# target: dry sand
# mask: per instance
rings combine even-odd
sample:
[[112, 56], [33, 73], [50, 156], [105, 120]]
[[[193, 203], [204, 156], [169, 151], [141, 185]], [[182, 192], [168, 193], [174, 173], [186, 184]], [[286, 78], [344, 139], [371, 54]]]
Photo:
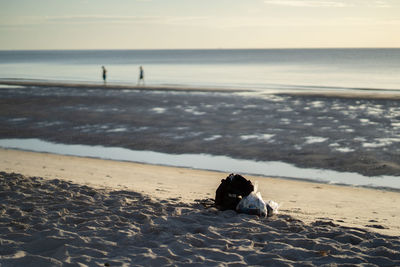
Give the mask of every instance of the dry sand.
[[219, 183], [227, 174], [223, 173], [76, 157], [0, 149], [0, 192], [0, 266], [110, 266], [135, 265], [150, 266], [173, 265], [245, 266], [252, 265], [277, 266], [331, 266], [349, 264], [368, 266], [400, 266], [399, 213], [400, 193], [269, 178], [245, 176], [254, 182], [258, 181], [260, 190], [265, 200], [271, 199], [281, 204], [280, 214], [267, 218], [241, 214], [231, 211], [220, 212], [212, 208], [204, 208], [198, 201], [208, 198], [212, 198]]

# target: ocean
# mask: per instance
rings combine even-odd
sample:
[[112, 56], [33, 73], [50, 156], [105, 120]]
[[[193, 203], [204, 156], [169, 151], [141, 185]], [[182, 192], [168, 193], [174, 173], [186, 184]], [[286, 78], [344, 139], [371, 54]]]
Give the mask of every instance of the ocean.
[[400, 90], [400, 49], [255, 49], [227, 50], [218, 49], [214, 50], [82, 50], [26, 51], [0, 51], [0, 79], [24, 79], [75, 82], [102, 83], [101, 66], [105, 65], [108, 75], [107, 79], [109, 83], [120, 84], [136, 84], [139, 76], [139, 66], [143, 66], [145, 73], [145, 81], [147, 85], [162, 85], [190, 87], [243, 88], [261, 90], [345, 90], [349, 89], [372, 90]]
[[[190, 88], [182, 91], [115, 89], [111, 86], [104, 90], [86, 90], [84, 86], [66, 87], [40, 87], [33, 83], [24, 86], [0, 85], [0, 147], [141, 162], [147, 163], [308, 180], [314, 181], [400, 190], [399, 168], [400, 164], [400, 101], [391, 98], [379, 99], [337, 98], [284, 94], [269, 94], [291, 91], [337, 91], [400, 92], [400, 49], [265, 49], [261, 50], [93, 50], [71, 51], [0, 51], [0, 80], [24, 80], [98, 84], [103, 85], [101, 65], [108, 69], [107, 84], [137, 85], [140, 65], [144, 68], [146, 85]], [[199, 90], [189, 91], [192, 88], [247, 89], [254, 92]]]

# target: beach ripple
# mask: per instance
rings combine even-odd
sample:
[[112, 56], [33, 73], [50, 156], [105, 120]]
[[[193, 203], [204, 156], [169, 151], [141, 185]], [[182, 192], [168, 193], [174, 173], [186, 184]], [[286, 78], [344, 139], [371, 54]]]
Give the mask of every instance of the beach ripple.
[[360, 229], [340, 226], [328, 221], [321, 220], [310, 224], [306, 224], [288, 215], [278, 215], [268, 218], [264, 218], [228, 211], [221, 212], [213, 208], [206, 209], [199, 203], [184, 203], [177, 199], [157, 199], [134, 192], [123, 190], [97, 189], [56, 179], [46, 180], [39, 177], [25, 177], [19, 174], [0, 172], [0, 266], [9, 266], [175, 266], [197, 265], [214, 266], [246, 266], [250, 265], [269, 266], [354, 266], [400, 266], [400, 240], [398, 236], [386, 236]]

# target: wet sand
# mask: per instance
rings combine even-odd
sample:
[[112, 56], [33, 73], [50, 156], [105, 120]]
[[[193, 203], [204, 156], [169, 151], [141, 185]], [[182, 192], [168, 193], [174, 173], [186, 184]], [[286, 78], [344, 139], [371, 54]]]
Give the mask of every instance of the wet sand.
[[369, 92], [365, 94], [343, 93], [307, 94], [266, 94], [251, 92], [244, 92], [185, 89], [174, 90], [170, 88], [161, 90], [134, 87], [118, 88], [96, 85], [68, 84], [31, 82], [20, 88], [1, 88], [0, 93], [0, 138], [34, 138], [66, 144], [80, 144], [122, 147], [134, 150], [145, 150], [176, 154], [198, 154], [223, 155], [238, 159], [246, 159], [260, 161], [280, 161], [290, 163], [299, 167], [316, 168], [359, 173], [368, 176], [390, 175], [400, 176], [400, 154], [398, 149], [400, 140], [400, 102], [393, 96], [387, 95], [385, 99], [377, 95], [375, 99]]
[[188, 87], [168, 85], [160, 86], [146, 85], [119, 84], [121, 83], [106, 83], [80, 82], [76, 82], [72, 81], [68, 82], [62, 81], [64, 82], [54, 81], [42, 80], [4, 79], [0, 79], [0, 85], [30, 86], [39, 87], [56, 88], [73, 88], [90, 89], [121, 90], [131, 90], [172, 91], [186, 91], [209, 92], [243, 92], [250, 91], [243, 89], [221, 88], [194, 87]]

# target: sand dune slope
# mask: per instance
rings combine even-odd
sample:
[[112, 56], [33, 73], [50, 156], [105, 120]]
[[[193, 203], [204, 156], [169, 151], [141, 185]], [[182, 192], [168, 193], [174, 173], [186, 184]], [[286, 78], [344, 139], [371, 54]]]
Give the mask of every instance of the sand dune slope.
[[330, 222], [318, 221], [308, 225], [287, 215], [277, 215], [271, 218], [261, 218], [229, 211], [221, 212], [211, 208], [205, 208], [199, 203], [185, 203], [173, 198], [160, 200], [130, 191], [115, 191], [107, 189], [96, 189], [56, 179], [50, 180], [0, 172], [0, 266], [130, 266], [134, 265], [151, 266], [176, 265], [243, 266], [251, 265], [278, 266], [320, 266], [332, 264], [371, 264], [367, 266], [400, 266], [400, 237], [386, 236], [360, 229], [341, 227]]

